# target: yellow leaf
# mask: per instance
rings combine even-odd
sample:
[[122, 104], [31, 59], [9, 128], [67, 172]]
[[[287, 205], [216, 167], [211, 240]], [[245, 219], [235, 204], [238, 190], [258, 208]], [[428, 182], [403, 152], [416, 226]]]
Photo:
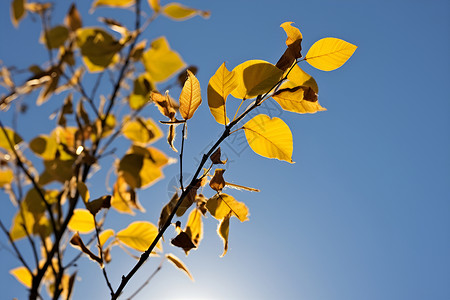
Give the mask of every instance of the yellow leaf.
[[203, 16], [201, 17], [208, 18], [210, 14], [210, 13], [206, 11], [202, 11], [197, 9], [190, 8], [178, 3], [174, 2], [166, 5], [162, 8], [162, 13], [168, 17], [174, 20], [179, 21], [183, 21], [193, 17], [197, 15], [197, 14]]
[[84, 233], [88, 233], [94, 230], [95, 228], [94, 217], [88, 210], [84, 209], [75, 209], [72, 217], [69, 223], [68, 224], [68, 228], [73, 231], [76, 232]]
[[148, 2], [150, 6], [154, 11], [154, 12], [158, 13], [159, 12], [161, 8], [160, 4], [160, 0], [148, 0]]
[[40, 42], [45, 45], [48, 49], [54, 49], [63, 46], [69, 35], [69, 31], [68, 28], [62, 25], [60, 25], [50, 29], [45, 33], [42, 34], [40, 38]]
[[32, 274], [23, 266], [10, 270], [10, 272], [9, 273], [15, 277], [18, 281], [26, 287], [29, 288], [31, 288], [32, 282]]
[[189, 70], [187, 70], [188, 78], [185, 83], [181, 92], [179, 100], [180, 104], [179, 110], [182, 116], [186, 120], [191, 119], [193, 115], [202, 101], [201, 96], [200, 85], [198, 80], [193, 73]]
[[203, 230], [202, 215], [201, 211], [197, 209], [193, 209], [189, 215], [185, 230], [186, 234], [190, 237], [193, 243], [197, 248], [199, 244], [203, 237]]
[[102, 71], [107, 67], [114, 63], [118, 60], [117, 54], [121, 49], [123, 45], [114, 39], [112, 35], [100, 28], [81, 28], [76, 31], [76, 41], [82, 55], [84, 63], [90, 72], [97, 72]]
[[[146, 251], [158, 234], [158, 230], [156, 226], [149, 222], [145, 221], [135, 221], [126, 228], [122, 230], [117, 233], [116, 238], [121, 242], [127, 246], [136, 250], [142, 252]], [[157, 245], [158, 249], [162, 250], [162, 246], [160, 240]]]
[[99, 236], [100, 244], [103, 247], [109, 238], [111, 238], [115, 233], [113, 229], [107, 229], [103, 231], [102, 231]]
[[32, 213], [23, 208], [25, 206], [21, 206], [21, 208], [14, 217], [10, 231], [10, 235], [13, 241], [15, 241], [27, 236], [26, 231], [25, 233], [24, 227], [24, 225], [30, 235], [31, 234], [33, 233], [33, 228], [35, 223], [35, 219]]
[[274, 158], [292, 163], [293, 141], [291, 132], [287, 124], [280, 119], [275, 117], [272, 120], [268, 115], [260, 114], [248, 121], [243, 127], [247, 141], [254, 152], [262, 156], [269, 158]]
[[113, 196], [111, 200], [111, 206], [121, 213], [128, 213], [134, 215], [133, 209], [137, 209], [143, 212], [145, 211], [138, 202], [136, 192], [127, 184], [125, 180], [122, 176], [118, 176], [117, 180], [113, 188]]
[[285, 31], [287, 35], [286, 45], [288, 46], [299, 40], [302, 40], [302, 35], [299, 29], [291, 25], [294, 22], [285, 22], [279, 26], [285, 30]]
[[278, 90], [274, 95], [273, 93], [272, 98], [278, 102], [283, 109], [289, 111], [299, 113], [315, 113], [319, 111], [325, 111], [326, 109], [321, 106], [317, 100], [317, 96], [314, 92], [310, 87], [300, 86], [292, 89], [288, 88]]
[[163, 133], [156, 123], [150, 118], [144, 119], [138, 117], [133, 121], [125, 121], [125, 125], [123, 128], [123, 133], [125, 137], [126, 137], [135, 143], [144, 146], [157, 140], [162, 137]]
[[207, 201], [206, 206], [208, 210], [215, 219], [221, 220], [227, 216], [230, 212], [238, 218], [242, 222], [247, 221], [249, 213], [248, 209], [244, 203], [236, 201], [232, 196], [226, 194], [220, 193], [215, 195]]
[[211, 113], [215, 119], [218, 123], [226, 125], [229, 121], [226, 112], [226, 100], [229, 94], [237, 87], [238, 83], [234, 71], [231, 72], [226, 68], [225, 63], [223, 63], [209, 81], [207, 93], [208, 97], [208, 103]]
[[160, 37], [153, 41], [152, 41], [150, 49], [144, 53], [142, 57], [142, 61], [147, 71], [151, 77], [152, 81], [157, 82], [161, 82], [167, 80], [177, 72], [182, 69], [185, 65], [179, 54], [171, 49], [165, 37]]
[[187, 268], [181, 260], [173, 254], [169, 253], [170, 254], [166, 254], [166, 258], [173, 264], [178, 268], [186, 273], [187, 277], [188, 276], [193, 282], [194, 280], [192, 276]]
[[325, 71], [329, 71], [334, 70], [338, 68], [344, 64], [353, 54], [358, 47], [341, 39], [333, 38], [325, 38], [320, 40], [313, 44], [306, 55], [305, 59], [309, 64], [318, 69]]
[[235, 98], [242, 99], [248, 99], [269, 92], [280, 80], [283, 74], [281, 70], [272, 64], [262, 60], [249, 60], [235, 67], [233, 71], [235, 72], [238, 85], [231, 93]]
[[280, 89], [287, 88], [294, 88], [300, 86], [304, 86], [311, 87], [313, 91], [317, 94], [319, 93], [319, 89], [317, 84], [314, 78], [308, 74], [297, 65], [295, 65], [292, 69], [290, 73], [288, 74], [287, 79], [281, 86]]
[[227, 252], [228, 246], [229, 226], [231, 214], [230, 212], [228, 215], [226, 215], [219, 225], [217, 231], [217, 232], [219, 236], [223, 240], [224, 246], [224, 250], [221, 256], [222, 258]]
[[17, 27], [21, 19], [25, 16], [26, 12], [24, 5], [25, 0], [13, 0], [11, 6], [11, 19], [14, 26]]
[[170, 161], [164, 153], [153, 147], [145, 148], [137, 146], [132, 146], [131, 150], [120, 160], [118, 171], [124, 178], [128, 185], [132, 188], [145, 188], [156, 182], [158, 180], [163, 178], [162, 168]]
[[58, 145], [55, 138], [43, 135], [42, 135], [35, 138], [31, 141], [29, 145], [31, 150], [37, 155], [41, 157], [45, 160], [52, 160], [54, 159], [58, 149]]
[[0, 169], [0, 188], [2, 188], [6, 185], [9, 185], [12, 181], [14, 177], [13, 171], [9, 169], [3, 170]]
[[132, 0], [97, 0], [93, 3], [92, 8], [95, 8], [99, 6], [103, 6], [120, 7], [128, 7], [132, 5], [134, 1]]
[[129, 98], [129, 104], [132, 109], [137, 110], [144, 106], [148, 102], [150, 97], [150, 93], [155, 87], [152, 85], [150, 76], [146, 72], [137, 77], [134, 81], [133, 86], [133, 91]]
[[22, 138], [11, 129], [7, 128], [9, 127], [4, 127], [4, 128], [6, 132], [6, 136], [2, 129], [0, 129], [0, 148], [4, 148], [4, 149], [9, 151], [12, 150], [10, 145], [10, 141], [14, 147], [15, 146], [22, 142]]

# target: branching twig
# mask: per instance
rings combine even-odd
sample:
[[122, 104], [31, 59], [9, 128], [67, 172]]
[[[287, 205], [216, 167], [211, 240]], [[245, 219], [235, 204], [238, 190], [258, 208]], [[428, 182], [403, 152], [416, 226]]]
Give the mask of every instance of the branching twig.
[[166, 259], [166, 256], [164, 256], [159, 265], [154, 271], [140, 287], [129, 297], [128, 296], [127, 300], [132, 300], [143, 288], [149, 284], [149, 283], [153, 278], [162, 268], [163, 264]]

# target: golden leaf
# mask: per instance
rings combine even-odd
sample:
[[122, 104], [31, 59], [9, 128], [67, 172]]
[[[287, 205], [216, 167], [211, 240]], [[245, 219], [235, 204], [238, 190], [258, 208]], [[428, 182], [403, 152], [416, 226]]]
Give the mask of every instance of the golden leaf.
[[195, 246], [198, 247], [201, 240], [202, 240], [203, 236], [203, 231], [202, 214], [200, 210], [196, 208], [194, 209], [193, 209], [189, 215], [185, 230], [185, 231], [191, 239]]
[[302, 35], [299, 29], [291, 25], [294, 22], [285, 22], [279, 26], [285, 30], [285, 31], [287, 35], [286, 45], [288, 46], [294, 43], [299, 40], [302, 40]]
[[32, 282], [32, 274], [23, 266], [10, 270], [10, 272], [9, 273], [15, 277], [18, 281], [26, 287], [29, 288], [31, 288]]
[[208, 18], [210, 14], [208, 11], [203, 11], [196, 9], [190, 8], [178, 3], [174, 2], [173, 2], [166, 5], [162, 8], [162, 13], [168, 17], [174, 20], [179, 21], [183, 21], [193, 17], [197, 15], [200, 15], [205, 18]]
[[281, 119], [274, 117], [272, 120], [268, 115], [260, 114], [248, 121], [243, 127], [247, 141], [254, 152], [262, 156], [269, 158], [274, 158], [292, 163], [293, 141], [291, 132], [288, 126]]
[[278, 90], [277, 92], [272, 95], [272, 98], [285, 110], [298, 113], [315, 113], [319, 111], [325, 111], [326, 109], [321, 106], [317, 100], [317, 96], [314, 92], [310, 87], [303, 86], [299, 86], [293, 89], [287, 88]]
[[2, 188], [11, 183], [14, 177], [13, 171], [9, 169], [3, 170], [0, 169], [0, 188]]
[[226, 125], [229, 121], [226, 112], [226, 100], [229, 94], [237, 87], [238, 83], [234, 71], [230, 72], [226, 67], [224, 62], [210, 79], [207, 92], [208, 98], [208, 103], [211, 113], [215, 119], [218, 123]]
[[154, 12], [158, 13], [159, 12], [161, 8], [160, 4], [160, 0], [148, 0], [148, 2], [150, 6], [154, 11]]
[[2, 148], [8, 151], [12, 150], [10, 145], [10, 141], [14, 147], [15, 146], [19, 144], [19, 143], [23, 141], [22, 138], [11, 129], [7, 127], [4, 127], [4, 128], [6, 132], [6, 136], [2, 129], [0, 129], [0, 148]]
[[[127, 246], [136, 250], [142, 252], [146, 251], [158, 234], [158, 230], [156, 226], [149, 222], [145, 221], [135, 221], [126, 228], [120, 231], [116, 234], [116, 238], [121, 242]], [[158, 241], [157, 246], [158, 249], [162, 250], [162, 246], [160, 241]]]
[[133, 209], [137, 209], [143, 212], [145, 211], [138, 202], [136, 192], [128, 185], [123, 177], [119, 175], [113, 187], [113, 196], [111, 200], [111, 206], [121, 213], [128, 213], [134, 215]]
[[152, 143], [162, 137], [163, 134], [161, 130], [155, 122], [151, 118], [145, 119], [139, 117], [132, 121], [125, 121], [125, 125], [123, 128], [123, 132], [124, 136], [131, 140], [136, 144], [143, 146], [145, 146], [150, 143]]
[[115, 233], [113, 229], [106, 229], [99, 234], [100, 246], [103, 247], [109, 238], [111, 238]]
[[121, 7], [128, 7], [132, 5], [134, 1], [132, 0], [97, 0], [93, 3], [92, 8], [93, 9], [99, 6]]
[[198, 80], [193, 73], [189, 70], [187, 70], [188, 78], [185, 83], [181, 92], [179, 100], [180, 104], [179, 110], [182, 116], [186, 120], [191, 119], [193, 115], [202, 101], [201, 96], [200, 85]]
[[249, 213], [248, 209], [245, 204], [236, 200], [231, 196], [223, 193], [215, 195], [207, 201], [206, 206], [208, 210], [215, 219], [221, 220], [225, 218], [230, 212], [235, 216], [242, 222], [247, 221]]
[[178, 268], [184, 272], [185, 272], [188, 277], [193, 281], [194, 281], [193, 277], [192, 276], [187, 268], [181, 260], [173, 254], [170, 253], [165, 255], [168, 260]]
[[50, 29], [46, 32], [41, 35], [40, 42], [45, 45], [48, 49], [53, 49], [58, 48], [64, 45], [65, 41], [67, 40], [69, 36], [69, 32], [68, 28], [62, 25], [60, 25]]
[[306, 55], [305, 59], [309, 64], [318, 69], [325, 71], [329, 71], [334, 70], [338, 68], [344, 64], [353, 54], [358, 47], [341, 39], [333, 38], [325, 38], [320, 40], [313, 44]]
[[102, 71], [107, 67], [114, 63], [118, 60], [117, 54], [121, 49], [123, 45], [114, 39], [112, 35], [100, 28], [81, 28], [76, 31], [76, 40], [77, 44], [80, 49], [84, 62], [89, 72], [98, 72]]
[[75, 3], [72, 3], [72, 4], [66, 17], [65, 22], [71, 31], [75, 31], [80, 28], [82, 27], [82, 22], [80, 14], [76, 7]]
[[285, 31], [287, 35], [287, 38], [286, 42], [287, 48], [282, 56], [279, 60], [276, 65], [280, 70], [285, 71], [289, 69], [296, 60], [302, 56], [301, 53], [302, 48], [301, 45], [302, 39], [302, 35], [300, 31], [295, 27], [291, 25], [293, 22], [286, 22], [280, 25]]
[[219, 236], [223, 241], [224, 245], [224, 250], [221, 256], [222, 258], [227, 252], [228, 246], [229, 226], [231, 214], [231, 211], [230, 213], [226, 215], [220, 223], [218, 227], [217, 232]]
[[236, 98], [241, 99], [248, 99], [269, 92], [279, 81], [282, 78], [283, 72], [278, 68], [272, 64], [262, 60], [249, 60], [237, 66], [232, 70], [236, 73], [237, 88], [230, 93]]
[[168, 79], [172, 76], [178, 71], [182, 69], [185, 65], [179, 54], [171, 49], [165, 37], [161, 37], [151, 42], [150, 49], [145, 52], [142, 57], [142, 61], [145, 68], [151, 77], [152, 81], [156, 82], [160, 82], [164, 81]]
[[150, 74], [144, 73], [136, 78], [133, 83], [133, 91], [129, 97], [129, 104], [131, 109], [137, 110], [143, 107], [147, 103], [150, 96], [150, 92], [155, 88], [151, 82]]
[[68, 224], [68, 228], [73, 231], [76, 232], [84, 233], [88, 233], [94, 230], [95, 228], [94, 217], [88, 210], [84, 209], [75, 209], [72, 217], [69, 223]]

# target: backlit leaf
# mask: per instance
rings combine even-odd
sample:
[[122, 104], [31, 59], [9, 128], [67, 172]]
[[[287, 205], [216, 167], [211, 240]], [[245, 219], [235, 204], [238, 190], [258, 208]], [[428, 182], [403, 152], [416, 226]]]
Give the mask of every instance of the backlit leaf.
[[224, 62], [210, 79], [207, 92], [208, 98], [208, 103], [211, 113], [217, 122], [221, 124], [228, 124], [229, 120], [226, 113], [226, 100], [229, 94], [237, 87], [238, 83], [234, 71], [230, 72], [226, 67]]
[[20, 20], [24, 17], [26, 12], [24, 6], [24, 4], [25, 0], [13, 0], [11, 6], [11, 19], [14, 26], [17, 27]]
[[60, 25], [50, 29], [45, 33], [41, 34], [40, 42], [44, 44], [48, 49], [54, 49], [63, 46], [69, 35], [69, 31], [68, 28], [62, 25]]
[[113, 196], [111, 200], [111, 206], [121, 213], [128, 213], [134, 215], [133, 209], [139, 210], [143, 212], [145, 211], [141, 206], [138, 201], [137, 196], [135, 190], [130, 187], [122, 176], [118, 176], [113, 188]]
[[139, 109], [143, 106], [149, 101], [150, 93], [155, 87], [152, 85], [150, 76], [146, 73], [143, 73], [136, 78], [133, 83], [133, 91], [130, 95], [129, 100], [129, 104], [131, 108], [135, 110]]
[[179, 110], [182, 116], [186, 120], [191, 119], [193, 115], [202, 101], [201, 96], [200, 85], [198, 80], [193, 73], [189, 70], [187, 70], [188, 75], [188, 79], [187, 79], [181, 92], [179, 100], [180, 104]]
[[[116, 234], [116, 238], [121, 242], [129, 247], [141, 252], [145, 252], [156, 237], [158, 233], [157, 227], [151, 223], [146, 221], [135, 221], [126, 228], [120, 231]], [[162, 250], [162, 246], [160, 240], [157, 244], [158, 249]]]
[[177, 193], [174, 193], [174, 194], [171, 199], [163, 208], [161, 212], [160, 217], [158, 223], [158, 228], [161, 230], [168, 219], [177, 202], [179, 198]]
[[203, 231], [202, 214], [200, 210], [198, 209], [193, 209], [189, 215], [185, 230], [185, 231], [189, 236], [196, 247], [198, 247], [201, 240], [202, 240], [203, 236]]
[[135, 0], [97, 0], [93, 3], [92, 8], [95, 8], [99, 6], [121, 7], [128, 7], [132, 5], [134, 1]]
[[262, 60], [249, 60], [235, 67], [233, 71], [235, 72], [238, 85], [231, 93], [235, 98], [242, 99], [248, 99], [269, 92], [280, 80], [283, 74], [281, 70], [272, 64]]
[[175, 125], [171, 124], [169, 127], [167, 139], [167, 141], [169, 145], [173, 151], [178, 152], [174, 145], [174, 142], [176, 135]]
[[148, 0], [148, 2], [150, 6], [156, 13], [160, 11], [161, 7], [160, 4], [160, 0]]
[[35, 138], [31, 141], [29, 145], [31, 150], [37, 155], [41, 157], [45, 160], [53, 160], [58, 150], [58, 145], [55, 138], [48, 136], [42, 135]]
[[334, 70], [338, 68], [344, 64], [353, 54], [356, 50], [357, 46], [340, 39], [334, 38], [325, 38], [320, 40], [313, 44], [306, 55], [305, 59], [309, 64], [318, 69], [325, 71], [329, 71]]
[[165, 37], [160, 37], [153, 41], [152, 42], [149, 50], [144, 53], [142, 57], [142, 61], [147, 71], [151, 77], [152, 81], [157, 82], [161, 82], [167, 80], [177, 72], [182, 69], [185, 65], [179, 54], [171, 49]]
[[14, 177], [13, 171], [9, 169], [1, 170], [0, 168], [0, 188], [2, 188], [6, 185], [9, 185], [12, 181]]
[[76, 232], [84, 233], [88, 233], [94, 230], [95, 228], [94, 217], [88, 210], [84, 209], [75, 209], [72, 217], [69, 223], [68, 224], [68, 228], [73, 231]]
[[194, 280], [192, 276], [187, 268], [184, 264], [179, 258], [174, 255], [169, 253], [170, 254], [166, 254], [166, 258], [173, 264], [178, 268], [186, 273], [187, 277], [188, 276], [193, 282]]
[[76, 31], [76, 41], [79, 48], [80, 48], [84, 63], [90, 72], [97, 72], [102, 71], [116, 61], [117, 61], [117, 54], [123, 46], [108, 33], [100, 28], [81, 28]]
[[303, 86], [310, 87], [317, 95], [319, 91], [319, 90], [318, 86], [314, 78], [308, 74], [297, 65], [292, 68], [292, 69], [288, 75], [286, 81], [284, 81], [280, 88], [280, 89], [289, 88], [295, 88], [299, 86]]
[[231, 196], [226, 194], [220, 193], [215, 195], [207, 201], [206, 206], [208, 210], [215, 219], [221, 220], [225, 218], [230, 212], [235, 216], [242, 222], [247, 221], [249, 213], [248, 209], [245, 204], [236, 200]]
[[227, 253], [228, 247], [229, 226], [230, 221], [231, 213], [228, 213], [223, 219], [219, 225], [217, 231], [218, 235], [220, 236], [223, 241], [224, 245], [224, 250], [221, 256], [222, 257]]
[[137, 146], [133, 146], [130, 150], [120, 161], [118, 171], [124, 178], [128, 185], [132, 188], [145, 188], [156, 182], [158, 180], [163, 178], [162, 167], [164, 167], [169, 161], [168, 157], [161, 151], [153, 147], [145, 148]]
[[302, 40], [302, 35], [299, 29], [291, 25], [294, 22], [285, 22], [279, 26], [285, 30], [285, 31], [287, 35], [286, 45], [288, 46], [294, 43], [299, 40]]
[[175, 118], [176, 111], [169, 96], [167, 92], [165, 96], [157, 92], [151, 92], [150, 97], [151, 99], [155, 104], [158, 109], [161, 113], [162, 114], [167, 117], [171, 120], [173, 121]]
[[12, 150], [10, 145], [10, 141], [14, 147], [15, 146], [22, 142], [22, 138], [16, 133], [11, 129], [7, 127], [4, 127], [4, 128], [6, 132], [6, 136], [2, 129], [0, 129], [0, 147], [4, 149], [9, 151]]
[[313, 90], [309, 87], [303, 86], [299, 86], [292, 89], [288, 88], [279, 90], [273, 94], [272, 98], [285, 110], [298, 113], [314, 113], [320, 111], [325, 111], [326, 109], [321, 106], [317, 100], [317, 96]]
[[110, 237], [111, 239], [112, 235], [113, 237], [115, 233], [113, 229], [106, 229], [99, 234], [99, 238], [101, 247], [103, 247]]
[[281, 119], [274, 117], [272, 120], [268, 115], [260, 114], [248, 121], [243, 127], [247, 141], [254, 152], [262, 156], [269, 158], [274, 158], [292, 163], [293, 141], [291, 132], [288, 126]]
[[33, 233], [33, 229], [35, 221], [35, 219], [32, 213], [28, 211], [22, 206], [16, 214], [12, 222], [12, 225], [10, 231], [10, 235], [13, 241], [26, 237], [26, 231], [24, 230], [24, 226], [29, 234]]
[[190, 8], [178, 3], [174, 2], [166, 5], [162, 8], [162, 13], [168, 17], [174, 20], [181, 21], [186, 20], [195, 16], [196, 15], [200, 15], [205, 18], [208, 18], [210, 14], [209, 12], [196, 9]]
[[156, 123], [150, 118], [144, 119], [138, 117], [136, 120], [126, 122], [123, 128], [123, 133], [125, 137], [126, 137], [135, 143], [144, 146], [157, 140], [162, 137], [163, 133]]
[[28, 269], [23, 266], [10, 270], [10, 272], [9, 273], [15, 277], [18, 281], [26, 287], [29, 288], [31, 288], [32, 282], [32, 275], [28, 270]]

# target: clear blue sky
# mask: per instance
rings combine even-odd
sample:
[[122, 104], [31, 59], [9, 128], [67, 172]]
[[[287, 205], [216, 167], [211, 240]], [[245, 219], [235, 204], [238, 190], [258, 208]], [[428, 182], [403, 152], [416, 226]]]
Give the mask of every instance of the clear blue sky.
[[[167, 263], [143, 293], [134, 299], [296, 299], [309, 300], [450, 299], [450, 99], [448, 90], [450, 75], [450, 1], [355, 1], [302, 1], [290, 0], [268, 1], [179, 1], [190, 6], [212, 11], [208, 21], [199, 17], [180, 23], [161, 18], [154, 22], [144, 36], [149, 41], [165, 33], [172, 48], [178, 51], [186, 62], [199, 66], [198, 78], [203, 89], [204, 102], [189, 128], [185, 170], [192, 173], [203, 150], [221, 131], [206, 106], [206, 88], [208, 80], [224, 60], [230, 68], [248, 59], [262, 59], [275, 63], [284, 50], [285, 32], [278, 26], [285, 21], [293, 21], [303, 33], [303, 54], [318, 39], [329, 36], [343, 39], [359, 47], [351, 59], [337, 71], [323, 72], [304, 64], [304, 69], [316, 79], [319, 85], [319, 100], [328, 111], [312, 115], [299, 115], [282, 111], [275, 105], [261, 108], [261, 112], [282, 118], [291, 128], [294, 138], [294, 165], [262, 158], [243, 145], [241, 135], [221, 148], [231, 161], [225, 174], [228, 181], [262, 189], [261, 193], [231, 192], [237, 199], [246, 203], [250, 210], [250, 221], [242, 224], [233, 219], [230, 230], [230, 247], [226, 257], [220, 258], [222, 243], [216, 235], [217, 222], [211, 217], [204, 223], [205, 237], [199, 249], [190, 253], [189, 257], [165, 243], [165, 250], [183, 258], [197, 282], [193, 283]], [[9, 0], [0, 3], [0, 58], [4, 63], [23, 67], [44, 61], [47, 56], [38, 40], [40, 25], [29, 17], [14, 30], [9, 17]], [[74, 299], [106, 299], [108, 294], [100, 269], [85, 258], [80, 264], [80, 281], [76, 281]], [[136, 219], [157, 222], [161, 207], [167, 200], [170, 180], [179, 169], [174, 164], [165, 169], [166, 179], [140, 193], [140, 199], [148, 212], [136, 215]], [[30, 110], [29, 116], [37, 112], [37, 117], [19, 121], [18, 131], [28, 141], [42, 131], [48, 131], [54, 125], [46, 116], [62, 102], [61, 95], [39, 108]], [[23, 288], [7, 271], [20, 264], [2, 247], [8, 242], [2, 235], [0, 253], [2, 299], [26, 298]], [[113, 278], [113, 287], [118, 285], [121, 274], [128, 272], [133, 263], [119, 248], [113, 252], [113, 263], [107, 267]], [[151, 259], [126, 289], [128, 296], [157, 266], [159, 259]], [[110, 16], [111, 10], [99, 9], [92, 15], [87, 14], [90, 5], [78, 4], [86, 26], [96, 25], [98, 16]], [[5, 194], [1, 194], [1, 220], [9, 224], [13, 208]], [[57, 1], [53, 25], [59, 24], [68, 8], [69, 1]], [[96, 178], [93, 185], [100, 189], [91, 193], [98, 196], [104, 193], [102, 178]], [[11, 112], [0, 112], [2, 123], [11, 124]], [[120, 221], [108, 223], [112, 227], [129, 222], [133, 219], [125, 215]], [[124, 11], [120, 20], [127, 24], [132, 18], [132, 12]], [[159, 118], [154, 110], [147, 110], [144, 115]], [[167, 153], [174, 156], [162, 141], [158, 145]], [[143, 9], [150, 10], [144, 0]], [[37, 132], [36, 124], [43, 128]]]

